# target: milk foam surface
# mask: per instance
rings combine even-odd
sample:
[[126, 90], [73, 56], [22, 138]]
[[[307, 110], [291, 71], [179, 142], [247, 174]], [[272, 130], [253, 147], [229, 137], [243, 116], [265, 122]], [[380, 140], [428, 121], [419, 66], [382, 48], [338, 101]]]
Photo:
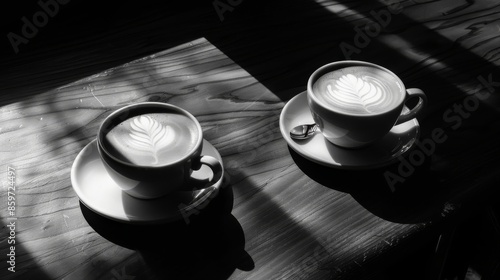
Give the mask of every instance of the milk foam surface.
[[313, 94], [326, 106], [340, 112], [350, 114], [365, 114], [367, 115], [381, 113], [389, 110], [400, 104], [405, 95], [401, 93], [403, 86], [393, 75], [375, 67], [363, 66], [350, 66], [330, 72], [320, 77], [313, 85]]
[[138, 165], [157, 166], [172, 163], [190, 154], [196, 146], [199, 137], [196, 123], [188, 117], [183, 114], [173, 113], [155, 113], [145, 114], [133, 117], [126, 120], [111, 129], [105, 137], [113, 151], [112, 154], [116, 157], [124, 161]]

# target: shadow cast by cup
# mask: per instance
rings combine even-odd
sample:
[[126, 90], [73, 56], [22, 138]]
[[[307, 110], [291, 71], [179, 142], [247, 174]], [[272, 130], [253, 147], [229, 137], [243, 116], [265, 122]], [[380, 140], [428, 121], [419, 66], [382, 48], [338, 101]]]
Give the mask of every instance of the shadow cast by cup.
[[[365, 170], [345, 170], [328, 167], [311, 162], [289, 148], [289, 152], [297, 165], [307, 176], [326, 187], [349, 194], [368, 211], [388, 221], [407, 224], [425, 222], [437, 219], [442, 208], [442, 196], [439, 191], [432, 187], [437, 185], [434, 177], [429, 167], [429, 158], [417, 167], [407, 165], [405, 157], [399, 157], [397, 162], [385, 167]], [[405, 174], [400, 173], [405, 170]]]
[[233, 202], [233, 194], [230, 186], [226, 186], [220, 190], [219, 194], [206, 207], [191, 215], [188, 220], [183, 219], [168, 223], [156, 225], [135, 225], [122, 223], [110, 220], [95, 213], [84, 205], [80, 204], [83, 215], [91, 227], [104, 238], [118, 245], [137, 251], [146, 265], [147, 269], [141, 268], [134, 272], [134, 275], [146, 278], [153, 276], [168, 279], [199, 279], [203, 278], [216, 279], [226, 279], [233, 273], [236, 268], [246, 271], [252, 270], [254, 266], [253, 260], [245, 250], [245, 242], [244, 233], [238, 221], [231, 213]]

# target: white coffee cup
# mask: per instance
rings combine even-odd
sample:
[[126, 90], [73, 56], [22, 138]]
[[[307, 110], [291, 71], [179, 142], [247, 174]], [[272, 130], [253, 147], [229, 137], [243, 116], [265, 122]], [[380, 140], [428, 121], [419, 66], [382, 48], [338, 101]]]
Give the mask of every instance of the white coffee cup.
[[[338, 146], [346, 148], [358, 148], [366, 146], [383, 137], [396, 125], [410, 120], [418, 116], [426, 105], [427, 99], [423, 91], [415, 88], [406, 89], [403, 83], [398, 76], [386, 68], [372, 63], [360, 61], [340, 61], [325, 65], [316, 70], [310, 77], [307, 84], [307, 96], [308, 104], [314, 120], [325, 138], [330, 142]], [[403, 113], [404, 104], [411, 98], [418, 98], [417, 104], [407, 112]]]
[[170, 104], [155, 102], [144, 102], [123, 107], [110, 114], [102, 123], [98, 131], [97, 140], [98, 151], [106, 169], [113, 180], [127, 193], [137, 198], [148, 199], [160, 197], [179, 190], [187, 190], [200, 179], [191, 178], [192, 172], [205, 165], [211, 169], [213, 174], [211, 182], [216, 182], [222, 177], [222, 165], [216, 158], [206, 155], [202, 155], [203, 135], [201, 127], [195, 117], [186, 110]]

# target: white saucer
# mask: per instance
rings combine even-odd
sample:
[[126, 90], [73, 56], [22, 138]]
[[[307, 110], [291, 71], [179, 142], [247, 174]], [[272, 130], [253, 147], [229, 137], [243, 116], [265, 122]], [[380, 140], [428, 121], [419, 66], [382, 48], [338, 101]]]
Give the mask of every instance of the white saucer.
[[[168, 222], [180, 219], [202, 210], [217, 194], [222, 183], [224, 175], [223, 173], [221, 179], [213, 185], [203, 189], [194, 191], [179, 191], [160, 198], [147, 200], [135, 198], [125, 193], [109, 176], [103, 165], [97, 149], [96, 141], [92, 140], [78, 155], [72, 165], [71, 176], [72, 186], [82, 203], [90, 209], [103, 216], [121, 222], [139, 224], [151, 224]], [[204, 140], [202, 154], [215, 157], [222, 163], [221, 155], [208, 141]], [[203, 165], [200, 170], [193, 172], [193, 177], [205, 178], [211, 176], [211, 169]]]
[[[391, 131], [381, 139], [367, 147], [359, 149], [347, 149], [336, 146], [327, 141], [319, 131], [310, 139], [297, 141], [290, 138], [289, 131], [297, 125], [314, 123], [313, 119], [308, 106], [306, 92], [302, 92], [290, 100], [283, 109], [280, 116], [280, 131], [290, 147], [296, 152], [307, 159], [325, 166], [344, 169], [368, 169], [381, 167], [393, 163], [399, 157], [411, 150], [419, 136], [420, 130], [418, 121], [414, 119], [393, 127]], [[409, 110], [405, 106], [404, 110]]]

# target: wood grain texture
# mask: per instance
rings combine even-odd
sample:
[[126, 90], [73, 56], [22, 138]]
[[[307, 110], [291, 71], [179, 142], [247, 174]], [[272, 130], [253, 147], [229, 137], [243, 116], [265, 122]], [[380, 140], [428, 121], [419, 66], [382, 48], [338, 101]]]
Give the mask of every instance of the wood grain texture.
[[[245, 1], [230, 12], [221, 23], [212, 7], [200, 6], [190, 13], [181, 9], [164, 15], [153, 9], [112, 29], [59, 43], [55, 49], [35, 40], [23, 49], [25, 53], [6, 61], [10, 71], [2, 76], [0, 104], [0, 177], [4, 182], [8, 165], [16, 169], [16, 241], [16, 273], [8, 273], [4, 258], [9, 248], [7, 242], [7, 192], [2, 189], [0, 196], [2, 279], [117, 279], [124, 276], [147, 279], [349, 279], [373, 272], [396, 252], [417, 245], [463, 209], [481, 202], [499, 182], [499, 148], [498, 49], [500, 37], [500, 6], [495, 1], [483, 0], [461, 9], [457, 1], [402, 1], [387, 26], [352, 58], [381, 64], [399, 75], [408, 87], [421, 87], [429, 96], [429, 106], [421, 121], [422, 139], [431, 139], [434, 129], [442, 129], [447, 137], [404, 182], [391, 189], [384, 177], [386, 170], [398, 174], [398, 165], [364, 172], [332, 170], [307, 162], [288, 148], [279, 131], [279, 113], [290, 97], [303, 91], [309, 74], [323, 64], [345, 58], [339, 46], [343, 41], [355, 45], [356, 26], [362, 27], [374, 22], [373, 13], [389, 10], [385, 2], [361, 1], [309, 1], [265, 3]], [[226, 181], [218, 199], [200, 213], [192, 214], [192, 224], [181, 222], [162, 226], [138, 227], [107, 221], [80, 204], [70, 182], [71, 165], [79, 151], [95, 137], [99, 125], [106, 116], [121, 106], [142, 101], [166, 102], [185, 108], [197, 117], [204, 129], [204, 137], [218, 149], [224, 160]], [[459, 113], [456, 106], [475, 109]]]

